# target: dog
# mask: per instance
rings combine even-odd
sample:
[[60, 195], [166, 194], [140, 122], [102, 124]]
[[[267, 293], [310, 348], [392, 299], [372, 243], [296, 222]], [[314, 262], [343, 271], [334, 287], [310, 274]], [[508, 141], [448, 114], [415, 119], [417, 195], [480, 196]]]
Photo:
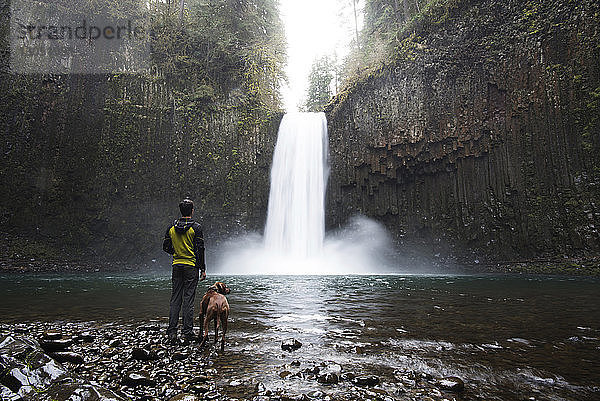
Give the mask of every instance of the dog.
[[200, 345], [202, 346], [206, 343], [208, 336], [208, 325], [211, 320], [214, 320], [215, 324], [215, 343], [217, 343], [219, 326], [221, 326], [222, 333], [221, 344], [221, 351], [224, 351], [225, 336], [227, 329], [227, 322], [230, 310], [229, 305], [225, 296], [230, 293], [230, 289], [222, 282], [216, 282], [213, 286], [208, 289], [201, 302], [200, 326], [202, 329], [202, 340]]

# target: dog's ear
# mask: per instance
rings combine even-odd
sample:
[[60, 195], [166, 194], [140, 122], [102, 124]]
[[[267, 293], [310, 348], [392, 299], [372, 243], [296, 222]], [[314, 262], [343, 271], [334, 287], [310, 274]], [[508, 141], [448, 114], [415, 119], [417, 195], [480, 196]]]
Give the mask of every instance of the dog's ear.
[[216, 289], [217, 287], [217, 292], [221, 294], [225, 294], [225, 285], [221, 282], [216, 282], [215, 285]]
[[225, 294], [229, 294], [231, 291], [229, 287], [225, 287]]

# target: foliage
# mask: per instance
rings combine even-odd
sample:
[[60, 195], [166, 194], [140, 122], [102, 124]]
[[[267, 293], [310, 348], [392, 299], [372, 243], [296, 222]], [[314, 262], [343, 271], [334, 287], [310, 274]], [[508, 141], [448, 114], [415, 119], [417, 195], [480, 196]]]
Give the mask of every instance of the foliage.
[[307, 98], [304, 106], [306, 111], [315, 112], [323, 111], [323, 107], [328, 103], [332, 95], [331, 84], [335, 76], [335, 64], [330, 57], [324, 56], [315, 60], [314, 59], [309, 75], [309, 79], [307, 91]]
[[460, 6], [469, 0], [400, 0], [392, 2], [385, 0], [367, 0], [364, 9], [364, 25], [360, 37], [361, 41], [360, 45], [353, 48], [345, 61], [343, 71], [343, 78], [347, 87], [351, 82], [367, 75], [384, 65], [392, 63], [399, 58], [412, 57], [410, 49], [418, 46], [418, 40], [424, 27], [441, 23], [450, 19], [457, 11]]

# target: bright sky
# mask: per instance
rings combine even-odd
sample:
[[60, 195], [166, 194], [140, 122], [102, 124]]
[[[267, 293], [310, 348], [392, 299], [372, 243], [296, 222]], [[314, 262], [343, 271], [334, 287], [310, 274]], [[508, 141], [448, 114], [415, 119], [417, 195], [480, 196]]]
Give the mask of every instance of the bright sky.
[[280, 7], [281, 17], [285, 28], [288, 45], [288, 63], [287, 68], [288, 86], [283, 88], [283, 94], [284, 106], [287, 111], [295, 111], [305, 98], [308, 81], [308, 76], [313, 60], [324, 55], [336, 55], [339, 60], [343, 60], [348, 51], [348, 45], [354, 34], [354, 17], [352, 9], [352, 0], [280, 0]]

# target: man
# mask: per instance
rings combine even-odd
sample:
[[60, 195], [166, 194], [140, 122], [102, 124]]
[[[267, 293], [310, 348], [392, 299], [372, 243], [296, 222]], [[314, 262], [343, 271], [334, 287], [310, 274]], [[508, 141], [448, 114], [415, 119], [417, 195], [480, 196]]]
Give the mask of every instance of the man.
[[188, 343], [196, 338], [193, 331], [193, 314], [195, 295], [200, 273], [200, 282], [206, 278], [204, 254], [204, 245], [202, 229], [199, 224], [193, 220], [194, 206], [192, 200], [186, 198], [179, 203], [179, 207], [182, 217], [175, 221], [166, 231], [163, 243], [163, 250], [173, 256], [172, 271], [172, 293], [170, 303], [169, 325], [167, 330], [168, 340], [174, 344], [177, 340], [177, 329], [180, 309], [182, 308], [183, 327], [182, 334]]

